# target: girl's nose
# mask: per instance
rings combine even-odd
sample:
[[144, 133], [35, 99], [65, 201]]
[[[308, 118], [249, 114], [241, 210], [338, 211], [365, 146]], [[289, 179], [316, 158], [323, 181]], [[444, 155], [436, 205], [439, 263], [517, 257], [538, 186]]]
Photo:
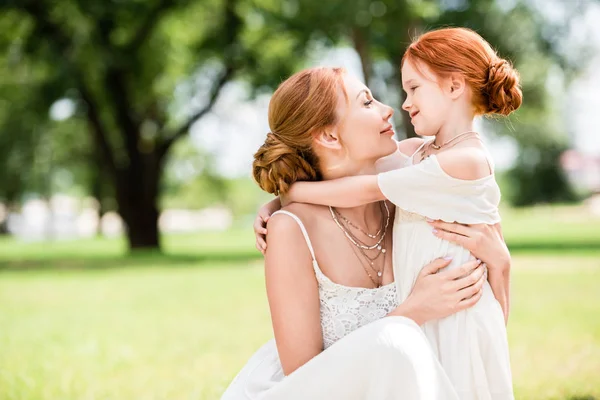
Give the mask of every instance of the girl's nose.
[[410, 103], [408, 96], [402, 105], [402, 109], [406, 111], [408, 111], [411, 106], [412, 106], [411, 101]]

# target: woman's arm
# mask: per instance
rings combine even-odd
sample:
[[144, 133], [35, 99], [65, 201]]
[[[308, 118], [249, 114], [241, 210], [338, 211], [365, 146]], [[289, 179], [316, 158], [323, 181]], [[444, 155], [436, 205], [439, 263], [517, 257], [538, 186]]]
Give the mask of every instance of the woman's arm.
[[284, 196], [283, 201], [285, 205], [293, 202], [308, 203], [322, 205], [328, 205], [336, 207], [354, 207], [386, 199], [380, 189], [378, 184], [377, 175], [362, 175], [317, 182], [297, 182], [291, 185], [289, 192]]
[[437, 259], [422, 269], [410, 294], [405, 301], [388, 315], [404, 316], [413, 319], [417, 324], [421, 325], [429, 321], [443, 318], [473, 306], [480, 299], [485, 278], [483, 264], [478, 260], [470, 261], [455, 269], [439, 272], [440, 269], [448, 266], [452, 259]]
[[323, 344], [320, 320], [320, 308], [318, 286], [312, 266], [312, 259], [304, 238], [298, 225], [293, 219], [285, 215], [275, 215], [268, 220], [267, 227], [270, 233], [267, 237], [268, 244], [265, 258], [266, 286], [276, 344], [284, 373], [288, 375], [304, 364], [323, 350]]
[[429, 223], [433, 228], [433, 233], [440, 238], [457, 244], [467, 249], [476, 257], [482, 260], [487, 264], [488, 270], [488, 280], [495, 297], [501, 305], [504, 315], [507, 324], [510, 308], [510, 279], [511, 259], [509, 251], [504, 241], [500, 224], [490, 225], [481, 224], [471, 225], [465, 225], [454, 223], [446, 223], [442, 221], [434, 221]]

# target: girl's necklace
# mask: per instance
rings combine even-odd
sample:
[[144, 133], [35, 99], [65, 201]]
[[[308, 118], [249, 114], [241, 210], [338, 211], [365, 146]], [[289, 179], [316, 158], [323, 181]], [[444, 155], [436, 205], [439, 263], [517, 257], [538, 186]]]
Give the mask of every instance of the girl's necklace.
[[[439, 145], [435, 145], [435, 140], [431, 141], [428, 145], [424, 145], [420, 153], [420, 161], [422, 161], [428, 156], [427, 151], [430, 147], [435, 150], [439, 150], [451, 144], [455, 145], [462, 141], [472, 137], [476, 137], [479, 138], [479, 134], [474, 131], [468, 131], [462, 133]], [[463, 138], [457, 142], [456, 140], [460, 138]]]

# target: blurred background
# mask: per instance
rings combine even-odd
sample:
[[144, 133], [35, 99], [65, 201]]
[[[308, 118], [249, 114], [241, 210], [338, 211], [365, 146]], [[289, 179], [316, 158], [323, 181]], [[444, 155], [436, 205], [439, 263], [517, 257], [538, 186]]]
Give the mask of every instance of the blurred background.
[[0, 3], [0, 358], [0, 400], [85, 399], [216, 399], [250, 355], [272, 335], [264, 288], [261, 255], [255, 248], [251, 225], [258, 207], [272, 197], [261, 192], [250, 176], [252, 157], [268, 133], [267, 112], [269, 97], [280, 82], [297, 70], [316, 65], [341, 66], [365, 81], [377, 98], [397, 109], [394, 119], [398, 139], [415, 135], [400, 108], [404, 96], [399, 84], [399, 62], [406, 47], [417, 34], [440, 26], [464, 26], [476, 30], [521, 72], [525, 104], [508, 119], [483, 119], [477, 122], [494, 157], [503, 194], [503, 229], [513, 257], [512, 306], [509, 331], [516, 397], [520, 399], [600, 399], [600, 86], [600, 1], [593, 0], [5, 0]]

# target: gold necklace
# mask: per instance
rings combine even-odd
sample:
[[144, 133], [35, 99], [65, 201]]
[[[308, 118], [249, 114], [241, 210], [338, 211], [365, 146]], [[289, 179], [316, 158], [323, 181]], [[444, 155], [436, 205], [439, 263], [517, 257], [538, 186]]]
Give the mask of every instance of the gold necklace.
[[344, 233], [347, 238], [356, 246], [365, 250], [371, 250], [376, 248], [381, 251], [385, 253], [385, 249], [381, 245], [381, 243], [384, 239], [386, 235], [387, 229], [389, 225], [390, 216], [390, 212], [386, 202], [384, 204], [386, 211], [386, 219], [383, 231], [381, 237], [374, 245], [367, 245], [363, 243], [359, 240], [357, 241], [353, 236], [350, 231], [344, 228], [337, 218], [334, 211], [333, 207], [329, 206], [330, 212], [332, 217], [336, 224]]
[[[426, 154], [429, 146], [435, 150], [439, 150], [445, 147], [453, 142], [462, 136], [463, 139], [453, 144], [455, 145], [471, 137], [475, 137], [479, 139], [479, 134], [474, 131], [468, 131], [460, 134], [454, 137], [440, 145], [435, 145], [435, 139], [428, 144], [424, 145], [420, 153], [420, 161], [423, 161], [428, 155]], [[471, 136], [464, 136], [468, 134], [475, 134]]]
[[[380, 227], [380, 228], [375, 234], [371, 234], [365, 231], [361, 228], [353, 223], [339, 212], [339, 210], [335, 209], [337, 210], [334, 210], [337, 216], [339, 216], [343, 220], [350, 226], [356, 229], [361, 231], [364, 234], [370, 238], [374, 239], [378, 237], [381, 233], [383, 228], [383, 223]], [[379, 206], [380, 204], [380, 209], [383, 215], [383, 210], [380, 201]]]

